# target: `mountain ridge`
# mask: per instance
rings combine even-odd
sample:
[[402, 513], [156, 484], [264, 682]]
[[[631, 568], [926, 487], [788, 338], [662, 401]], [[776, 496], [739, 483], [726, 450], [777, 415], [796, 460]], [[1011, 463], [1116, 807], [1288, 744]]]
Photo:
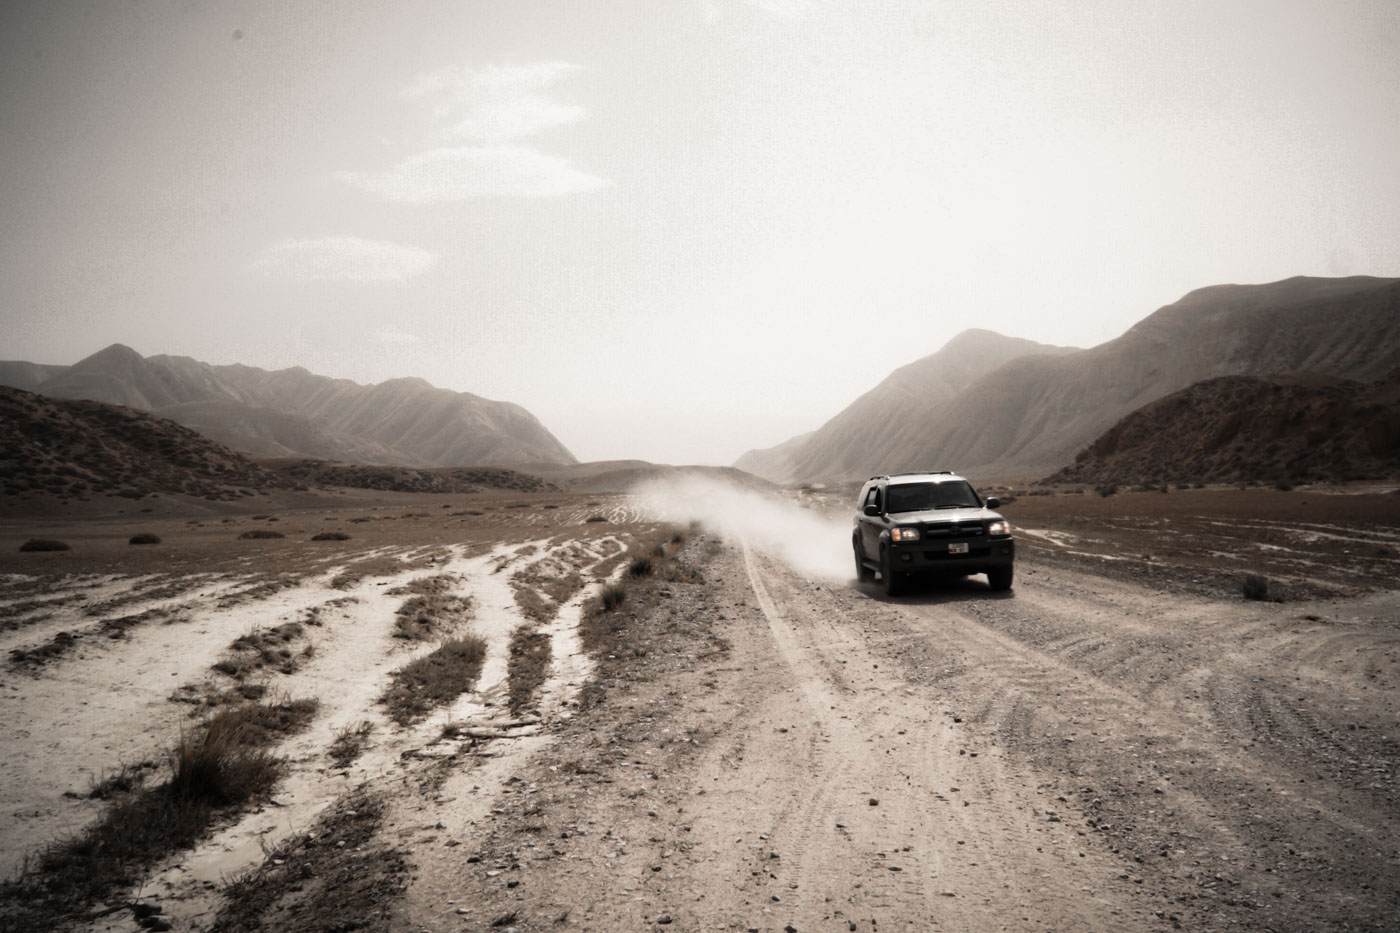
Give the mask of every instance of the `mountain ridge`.
[[168, 355], [144, 356], [117, 342], [65, 368], [17, 361], [0, 363], [0, 383], [51, 397], [98, 401], [159, 414], [194, 429], [223, 444], [259, 456], [302, 457], [395, 466], [503, 466], [522, 462], [577, 463], [576, 458], [530, 412], [516, 404], [436, 387], [418, 377], [402, 377], [366, 386], [349, 380], [317, 375], [300, 366], [270, 371], [243, 364], [209, 364], [189, 357]]
[[[1281, 372], [1313, 372], [1371, 382], [1400, 366], [1400, 280], [1361, 276], [1332, 279], [1299, 276], [1261, 285], [1216, 285], [1194, 290], [1145, 317], [1117, 338], [1087, 349], [1025, 354], [999, 362], [946, 398], [933, 391], [897, 402], [889, 393], [868, 392], [822, 426], [794, 455], [792, 481], [843, 481], [881, 472], [940, 467], [996, 477], [1028, 477], [1050, 473], [1069, 463], [1078, 451], [1131, 412], [1159, 398], [1203, 380], [1228, 375], [1264, 375]], [[906, 366], [880, 384], [886, 387]]]

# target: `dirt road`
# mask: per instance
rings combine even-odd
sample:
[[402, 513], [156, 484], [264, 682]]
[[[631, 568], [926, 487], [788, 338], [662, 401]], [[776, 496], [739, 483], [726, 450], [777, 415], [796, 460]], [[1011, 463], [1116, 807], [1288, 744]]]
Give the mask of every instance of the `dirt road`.
[[[653, 649], [644, 659], [612, 659], [600, 671], [607, 701], [595, 700], [495, 796], [472, 771], [448, 783], [416, 820], [437, 830], [430, 841], [404, 828], [399, 839], [419, 868], [402, 906], [403, 929], [976, 930], [1244, 929], [1251, 930], [1394, 929], [1400, 910], [1397, 834], [1396, 600], [1393, 594], [1325, 603], [1251, 603], [1163, 594], [1028, 558], [1012, 595], [992, 594], [980, 578], [891, 601], [873, 590], [811, 579], [735, 541], [704, 562], [705, 586], [671, 586], [644, 623]], [[492, 797], [489, 807], [462, 808], [473, 789]], [[728, 644], [723, 652], [704, 649], [718, 633]]]
[[[118, 813], [95, 779], [143, 761], [134, 794], [160, 792], [166, 744], [209, 704], [249, 684], [275, 697], [317, 700], [311, 722], [274, 745], [287, 771], [271, 794], [224, 813], [198, 841], [149, 857], [134, 886], [66, 901], [52, 928], [135, 933], [148, 906], [177, 931], [811, 931], [1395, 930], [1400, 927], [1400, 593], [1392, 582], [1400, 529], [1391, 496], [1286, 499], [1270, 491], [1210, 491], [1094, 500], [1065, 495], [1018, 502], [1022, 530], [1015, 590], [993, 594], [980, 576], [891, 598], [849, 579], [844, 502], [807, 495], [723, 495], [707, 487], [665, 517], [643, 496], [535, 496], [334, 506], [200, 521], [164, 518], [165, 551], [132, 553], [122, 519], [26, 530], [75, 541], [72, 561], [42, 564], [12, 553], [3, 583], [6, 721], [2, 858], [15, 867], [42, 844]], [[487, 644], [479, 676], [427, 716], [402, 723], [385, 711], [383, 693], [399, 671], [438, 648], [396, 636], [396, 618], [435, 580], [466, 610], [442, 637], [470, 629]], [[234, 682], [235, 646], [270, 631], [291, 639], [274, 666]], [[32, 929], [43, 876], [0, 899], [0, 929]], [[1288, 600], [1245, 601], [1237, 588], [1240, 568], [1263, 568]], [[712, 515], [685, 535], [654, 520], [679, 520], [698, 502]], [[344, 544], [312, 542], [311, 531], [329, 524], [355, 531]], [[276, 522], [289, 537], [249, 545], [243, 531]], [[598, 608], [610, 582], [627, 591], [612, 611]], [[532, 669], [517, 646], [549, 646]]]

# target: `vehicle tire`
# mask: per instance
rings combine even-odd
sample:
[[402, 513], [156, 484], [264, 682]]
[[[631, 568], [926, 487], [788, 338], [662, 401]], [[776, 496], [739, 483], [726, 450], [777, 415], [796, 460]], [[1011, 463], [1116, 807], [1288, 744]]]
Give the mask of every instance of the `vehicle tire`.
[[873, 581], [875, 574], [865, 563], [862, 558], [860, 547], [858, 540], [854, 539], [852, 542], [857, 582], [866, 583]]
[[1014, 569], [1013, 565], [1002, 566], [987, 571], [987, 578], [991, 589], [995, 591], [1006, 591], [1011, 589], [1013, 584]]
[[889, 596], [900, 595], [904, 590], [902, 575], [892, 570], [888, 551], [882, 551], [880, 565], [880, 572], [885, 594]]

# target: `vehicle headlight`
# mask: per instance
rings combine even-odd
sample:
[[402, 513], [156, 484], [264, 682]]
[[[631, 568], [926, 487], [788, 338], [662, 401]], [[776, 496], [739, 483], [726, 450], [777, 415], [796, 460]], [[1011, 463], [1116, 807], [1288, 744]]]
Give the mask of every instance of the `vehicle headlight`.
[[920, 540], [920, 534], [919, 529], [911, 527], [898, 527], [892, 530], [891, 535], [892, 540], [899, 542], [910, 542]]
[[1005, 520], [997, 520], [989, 523], [988, 528], [988, 534], [994, 536], [1003, 536], [1011, 534], [1011, 525]]

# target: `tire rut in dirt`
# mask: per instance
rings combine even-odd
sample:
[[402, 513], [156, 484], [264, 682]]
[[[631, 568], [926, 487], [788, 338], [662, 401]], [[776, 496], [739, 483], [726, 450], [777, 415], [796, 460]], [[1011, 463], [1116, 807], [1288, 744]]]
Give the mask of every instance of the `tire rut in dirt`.
[[[1034, 787], [1005, 765], [1001, 750], [986, 744], [942, 710], [946, 697], [898, 678], [870, 649], [862, 621], [873, 605], [851, 614], [848, 598], [794, 577], [785, 567], [747, 555], [746, 566], [779, 648], [806, 697], [831, 696], [830, 683], [809, 683], [831, 669], [844, 670], [857, 689], [845, 696], [835, 718], [819, 707], [813, 711], [825, 720], [826, 742], [818, 747], [812, 779], [819, 784], [806, 805], [778, 826], [775, 836], [799, 853], [795, 884], [806, 893], [795, 916], [808, 922], [844, 918], [860, 926], [904, 922], [920, 925], [1023, 925], [1029, 917], [1077, 928], [1101, 928], [1122, 923], [1122, 908], [1083, 894], [1082, 866], [1095, 865], [1101, 877], [1111, 865], [1099, 851], [1077, 857], [1083, 846], [1070, 826], [1034, 816], [1048, 808]], [[812, 897], [821, 892], [842, 911]]]
[[[1203, 622], [1173, 637], [1141, 637], [1138, 618], [1125, 619], [1120, 635], [1128, 648], [1093, 650], [1115, 626], [1114, 613], [1088, 599], [1080, 636], [1067, 623], [1066, 600], [1054, 594], [1039, 626], [1034, 592], [1030, 601], [907, 606], [908, 620], [934, 640], [940, 652], [957, 655], [966, 674], [945, 685], [966, 699], [969, 716], [996, 729], [1025, 762], [1057, 779], [1061, 795], [1099, 835], [1134, 859], [1128, 871], [1143, 880], [1144, 889], [1199, 909], [1203, 920], [1223, 912], [1238, 924], [1377, 929], [1400, 908], [1396, 887], [1386, 882], [1385, 860], [1400, 855], [1393, 781], [1395, 751], [1390, 742], [1355, 738], [1371, 730], [1345, 730], [1319, 711], [1347, 707], [1334, 692], [1317, 689], [1304, 707], [1305, 687], [1265, 686], [1264, 672], [1291, 656], [1330, 658], [1335, 650], [1289, 632], [1273, 633], [1257, 617], [1202, 603]], [[1142, 591], [1140, 615], [1151, 615], [1153, 594]], [[1246, 652], [1238, 651], [1239, 637], [1257, 643]], [[1287, 645], [1282, 660], [1264, 646]], [[1131, 598], [1119, 611], [1134, 609]]]

